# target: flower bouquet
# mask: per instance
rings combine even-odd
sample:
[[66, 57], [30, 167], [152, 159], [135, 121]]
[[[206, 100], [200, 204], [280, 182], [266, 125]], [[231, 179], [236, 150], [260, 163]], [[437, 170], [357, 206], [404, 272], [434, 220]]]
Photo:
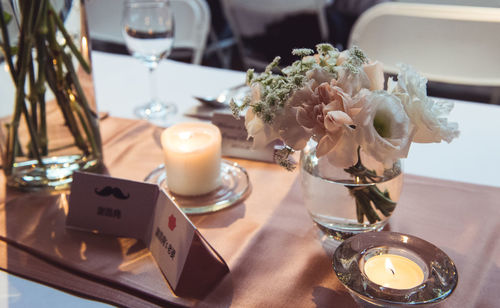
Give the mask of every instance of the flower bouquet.
[[[301, 58], [288, 67], [278, 68], [279, 57], [269, 64], [263, 73], [257, 74], [252, 70], [247, 71], [247, 83], [251, 88], [251, 92], [241, 105], [231, 104], [235, 114], [246, 108], [245, 124], [248, 134], [252, 138], [255, 147], [263, 146], [279, 138], [286, 146], [278, 153], [276, 159], [281, 165], [290, 170], [295, 166], [289, 155], [296, 151], [304, 150], [310, 139], [315, 143], [315, 157], [325, 159], [331, 165], [343, 169], [352, 179], [352, 183], [375, 184], [384, 176], [379, 170], [368, 168], [362, 158], [366, 156], [390, 170], [398, 160], [407, 157], [411, 142], [427, 143], [432, 142], [450, 141], [459, 135], [458, 124], [449, 122], [446, 118], [453, 107], [453, 103], [429, 98], [426, 93], [426, 80], [408, 65], [401, 65], [397, 80], [388, 79], [386, 89], [382, 63], [370, 60], [357, 46], [341, 52], [329, 44], [318, 44], [315, 52], [310, 49], [296, 49], [291, 53]], [[380, 216], [390, 216], [396, 204], [388, 191], [383, 191], [375, 185], [365, 185], [361, 187], [345, 185], [355, 203], [357, 221], [373, 223], [382, 220]]]

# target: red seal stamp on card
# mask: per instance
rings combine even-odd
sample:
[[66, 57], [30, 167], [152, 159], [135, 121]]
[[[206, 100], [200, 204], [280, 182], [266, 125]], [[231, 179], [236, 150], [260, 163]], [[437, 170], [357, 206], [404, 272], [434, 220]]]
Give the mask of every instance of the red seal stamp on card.
[[176, 225], [176, 219], [174, 215], [172, 213], [169, 217], [169, 219], [168, 226], [171, 231], [173, 231], [175, 229]]

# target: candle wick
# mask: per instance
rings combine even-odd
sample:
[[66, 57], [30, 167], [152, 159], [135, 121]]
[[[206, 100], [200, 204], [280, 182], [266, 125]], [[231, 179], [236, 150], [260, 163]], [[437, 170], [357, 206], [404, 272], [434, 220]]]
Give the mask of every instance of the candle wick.
[[394, 276], [395, 274], [395, 273], [393, 269], [390, 269], [390, 271], [391, 271]]

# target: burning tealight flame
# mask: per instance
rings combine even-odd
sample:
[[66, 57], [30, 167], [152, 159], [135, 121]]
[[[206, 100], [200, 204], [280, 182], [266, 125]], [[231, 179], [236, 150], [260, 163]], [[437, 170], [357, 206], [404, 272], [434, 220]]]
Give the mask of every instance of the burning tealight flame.
[[395, 289], [410, 289], [415, 287], [422, 283], [424, 279], [424, 273], [422, 268], [415, 262], [403, 256], [392, 254], [383, 254], [374, 256], [367, 260], [364, 266], [364, 271], [369, 280], [383, 287]]
[[385, 258], [385, 266], [386, 270], [390, 271], [394, 276], [395, 274], [395, 269], [390, 259], [391, 258]]

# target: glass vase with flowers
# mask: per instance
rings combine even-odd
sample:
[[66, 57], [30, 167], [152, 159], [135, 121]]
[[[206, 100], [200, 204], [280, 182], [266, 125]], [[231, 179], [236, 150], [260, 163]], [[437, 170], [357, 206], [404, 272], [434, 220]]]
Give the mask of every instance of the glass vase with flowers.
[[315, 52], [310, 49], [295, 49], [292, 53], [300, 58], [291, 65], [284, 68], [279, 68], [279, 56], [262, 73], [257, 75], [252, 69], [247, 72], [247, 84], [252, 88], [242, 105], [231, 104], [235, 115], [246, 108], [245, 125], [255, 147], [264, 146], [279, 138], [286, 146], [275, 155], [277, 162], [290, 171], [296, 166], [289, 156], [295, 151], [301, 151], [300, 168], [304, 201], [314, 222], [329, 235], [340, 240], [357, 233], [382, 229], [394, 211], [402, 189], [402, 159], [406, 158], [412, 142], [451, 142], [459, 133], [457, 124], [448, 122], [447, 117], [454, 105], [448, 101], [438, 100], [428, 97], [426, 91], [426, 79], [408, 65], [401, 65], [397, 80], [388, 79], [386, 88], [382, 63], [369, 59], [360, 48], [356, 47], [340, 52], [329, 44], [318, 44]]

